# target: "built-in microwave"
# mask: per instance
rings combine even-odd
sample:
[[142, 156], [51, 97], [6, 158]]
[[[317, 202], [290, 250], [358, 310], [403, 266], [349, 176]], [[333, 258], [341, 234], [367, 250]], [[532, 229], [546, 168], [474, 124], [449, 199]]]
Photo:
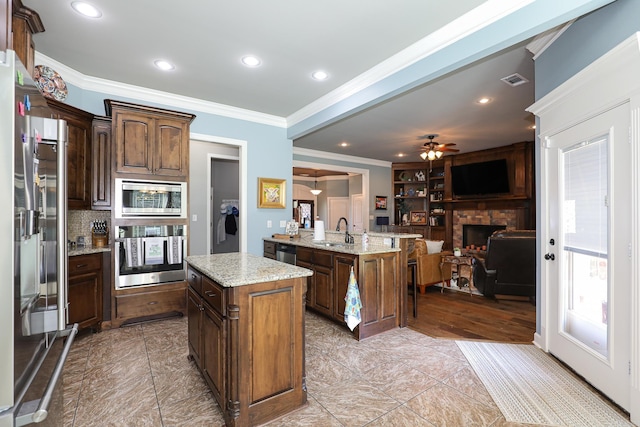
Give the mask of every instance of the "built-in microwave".
[[144, 180], [133, 180], [120, 178], [115, 180], [115, 218], [152, 217], [164, 217], [187, 218], [187, 182], [175, 182]]

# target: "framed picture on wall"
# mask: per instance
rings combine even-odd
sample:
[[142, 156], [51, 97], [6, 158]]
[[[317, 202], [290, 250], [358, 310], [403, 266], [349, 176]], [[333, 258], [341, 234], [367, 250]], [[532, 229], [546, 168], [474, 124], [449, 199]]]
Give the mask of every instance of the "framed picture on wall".
[[259, 182], [258, 195], [258, 208], [286, 208], [286, 190], [285, 186], [287, 181], [283, 179], [263, 178], [258, 178]]
[[385, 196], [376, 196], [375, 199], [375, 209], [378, 210], [386, 210], [387, 208], [387, 197]]
[[427, 212], [425, 211], [411, 211], [410, 214], [410, 224], [413, 225], [426, 225], [427, 223]]

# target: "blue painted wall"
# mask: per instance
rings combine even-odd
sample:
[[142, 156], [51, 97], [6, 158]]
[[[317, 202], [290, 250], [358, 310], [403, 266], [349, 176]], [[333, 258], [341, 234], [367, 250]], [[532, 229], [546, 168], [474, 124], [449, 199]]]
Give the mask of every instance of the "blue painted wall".
[[636, 32], [640, 30], [640, 0], [618, 0], [610, 4], [580, 18], [575, 22], [544, 52], [535, 60], [535, 95], [537, 101], [569, 78]]

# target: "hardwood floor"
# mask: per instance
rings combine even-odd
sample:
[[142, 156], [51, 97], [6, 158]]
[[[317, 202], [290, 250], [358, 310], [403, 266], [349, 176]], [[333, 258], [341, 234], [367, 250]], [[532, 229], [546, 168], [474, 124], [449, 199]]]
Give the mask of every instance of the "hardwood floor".
[[409, 294], [409, 315], [408, 326], [432, 337], [458, 339], [474, 339], [507, 342], [529, 343], [533, 340], [536, 322], [536, 307], [528, 301], [512, 300], [503, 299], [497, 300], [476, 295], [471, 296], [467, 293], [444, 289], [444, 293], [440, 293], [440, 287], [431, 286], [427, 288], [425, 294], [418, 293], [418, 318], [413, 318], [413, 296]]

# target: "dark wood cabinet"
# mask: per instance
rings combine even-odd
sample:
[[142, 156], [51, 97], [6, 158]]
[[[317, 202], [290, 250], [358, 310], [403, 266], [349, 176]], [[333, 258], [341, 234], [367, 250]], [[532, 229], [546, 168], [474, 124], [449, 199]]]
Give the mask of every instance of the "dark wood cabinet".
[[[392, 167], [394, 195], [394, 211], [395, 225], [390, 227], [391, 231], [404, 233], [421, 234], [424, 238], [432, 240], [444, 240], [444, 249], [448, 250], [461, 245], [461, 211], [474, 211], [491, 212], [503, 217], [499, 221], [506, 221], [503, 211], [515, 218], [509, 220], [515, 223], [515, 228], [530, 229], [535, 227], [535, 199], [533, 142], [520, 142], [502, 147], [446, 156], [431, 163], [416, 162], [402, 163], [394, 163]], [[453, 191], [451, 168], [455, 166], [488, 161], [506, 159], [510, 192], [502, 194], [470, 196], [456, 196]], [[423, 225], [412, 222], [411, 211], [425, 211], [427, 222]], [[402, 219], [399, 213], [401, 206], [407, 211], [410, 223], [401, 225]], [[478, 175], [477, 180], [486, 179]]]
[[212, 309], [209, 305], [204, 304], [202, 314], [201, 328], [202, 344], [202, 351], [201, 366], [205, 379], [213, 393], [220, 402], [224, 402], [226, 397], [225, 386], [225, 359], [226, 355], [225, 342], [225, 321], [218, 311]]
[[189, 353], [200, 370], [213, 395], [223, 411], [227, 426], [258, 425], [298, 408], [306, 402], [306, 386], [304, 382], [304, 314], [303, 296], [305, 288], [303, 277], [231, 287], [223, 287], [189, 265], [188, 270], [189, 293], [188, 314]]
[[269, 242], [265, 241], [263, 244], [263, 256], [267, 258], [276, 260], [276, 244], [273, 242]]
[[[0, 44], [6, 39], [5, 43], [12, 47], [18, 58], [23, 64], [31, 76], [33, 73], [35, 64], [34, 61], [35, 47], [32, 38], [33, 34], [43, 32], [45, 29], [39, 16], [35, 11], [23, 5], [21, 0], [7, 0], [7, 3], [12, 1], [12, 5], [0, 5], [0, 17], [3, 22], [7, 21], [11, 18], [11, 23], [5, 31], [4, 27], [1, 35], [0, 33]], [[11, 10], [11, 16], [2, 16], [2, 12], [8, 7], [7, 13]], [[0, 45], [0, 51], [4, 49]]]
[[186, 282], [175, 282], [166, 284], [115, 290], [113, 300], [112, 327], [116, 328], [126, 323], [174, 315], [182, 315], [187, 314]]
[[111, 119], [106, 117], [95, 117], [92, 124], [91, 155], [91, 208], [95, 210], [111, 210], [111, 193], [112, 189], [111, 174], [111, 141]]
[[347, 291], [351, 268], [354, 267], [354, 272], [356, 279], [358, 276], [357, 256], [353, 255], [339, 253], [335, 253], [334, 256], [333, 280], [334, 286], [334, 308], [333, 315], [334, 319], [340, 322], [344, 322], [344, 313], [346, 304], [345, 299]]
[[55, 100], [47, 99], [47, 104], [51, 109], [55, 118], [66, 120], [68, 129], [67, 162], [67, 196], [69, 209], [91, 209], [91, 142], [93, 114], [84, 111]]
[[69, 313], [69, 324], [78, 323], [80, 329], [90, 327], [95, 329], [99, 329], [103, 320], [103, 253], [90, 254], [73, 256], [68, 258], [68, 291]]
[[205, 379], [215, 397], [218, 402], [224, 402], [226, 398], [225, 391], [225, 321], [222, 315], [223, 290], [217, 284], [190, 267], [188, 271], [189, 282], [188, 295], [188, 342], [190, 355], [202, 372]]
[[173, 179], [184, 180], [188, 178], [189, 135], [189, 126], [195, 115], [111, 100], [105, 100], [107, 115], [112, 116], [112, 134], [115, 146], [115, 162], [114, 173], [119, 174], [148, 176], [149, 175], [165, 176]]
[[327, 316], [332, 316], [334, 304], [333, 287], [333, 254], [327, 251], [315, 251], [309, 248], [299, 246], [296, 249], [296, 265], [313, 271], [313, 275], [307, 278], [308, 285], [306, 302], [308, 306], [321, 313]]
[[202, 303], [202, 299], [195, 289], [189, 286], [187, 296], [188, 337], [189, 353], [198, 366], [201, 364], [201, 355], [202, 351], [201, 347], [202, 323], [202, 314], [203, 308]]
[[313, 271], [314, 275], [309, 277], [306, 301], [307, 307], [339, 323], [344, 324], [345, 299], [352, 267], [359, 287], [363, 304], [362, 323], [354, 331], [354, 336], [359, 340], [399, 326], [402, 311], [401, 302], [400, 271], [398, 265], [400, 258], [399, 252], [390, 252], [358, 255], [324, 250], [319, 250], [298, 246], [296, 254], [296, 265]]

